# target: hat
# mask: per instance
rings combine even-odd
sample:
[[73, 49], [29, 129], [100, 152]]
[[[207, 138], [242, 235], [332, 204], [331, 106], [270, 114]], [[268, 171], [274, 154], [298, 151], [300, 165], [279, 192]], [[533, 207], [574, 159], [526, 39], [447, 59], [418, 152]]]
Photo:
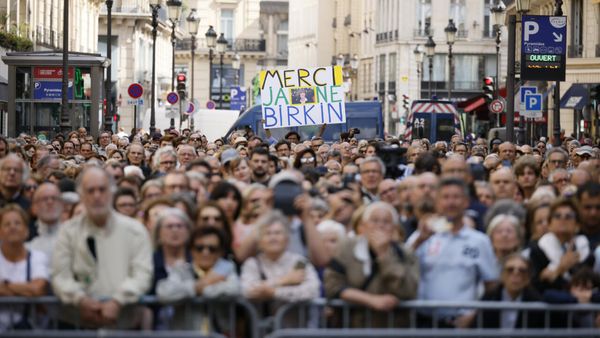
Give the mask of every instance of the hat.
[[162, 137], [163, 136], [159, 133], [154, 133], [152, 137], [152, 140], [160, 140]]
[[590, 156], [593, 156], [593, 151], [592, 147], [585, 145], [587, 146], [582, 146], [576, 149], [576, 154], [578, 155], [582, 155], [586, 154]]
[[231, 149], [231, 148], [222, 152], [220, 156], [221, 164], [224, 165], [234, 159], [238, 157], [239, 157], [238, 153], [235, 149]]
[[497, 139], [497, 138], [493, 140], [492, 141], [492, 145], [499, 145], [503, 143], [501, 139]]
[[234, 143], [235, 146], [239, 145], [238, 144], [243, 142], [247, 144], [248, 142], [249, 141], [245, 138], [246, 137], [241, 136], [237, 137]]
[[301, 182], [298, 176], [293, 172], [288, 170], [284, 170], [277, 174], [272, 177], [269, 182], [268, 186], [269, 188], [273, 188], [279, 184], [280, 183], [287, 181], [293, 182], [297, 184], [301, 184]]

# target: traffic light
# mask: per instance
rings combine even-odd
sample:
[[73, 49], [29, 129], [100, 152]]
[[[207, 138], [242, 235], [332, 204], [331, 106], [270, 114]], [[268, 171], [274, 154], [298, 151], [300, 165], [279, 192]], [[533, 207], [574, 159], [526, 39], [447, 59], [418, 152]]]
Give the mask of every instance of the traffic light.
[[186, 88], [186, 77], [185, 73], [179, 73], [177, 76], [177, 91], [180, 96], [180, 99], [184, 99], [185, 98]]
[[482, 87], [485, 100], [489, 103], [490, 102], [494, 99], [495, 88], [494, 79], [491, 77], [484, 77], [483, 82], [483, 87]]
[[409, 111], [409, 100], [410, 100], [409, 96], [403, 94], [402, 96], [403, 108], [405, 111]]
[[600, 103], [600, 85], [597, 85], [590, 88], [590, 94], [591, 100], [595, 100], [596, 102]]

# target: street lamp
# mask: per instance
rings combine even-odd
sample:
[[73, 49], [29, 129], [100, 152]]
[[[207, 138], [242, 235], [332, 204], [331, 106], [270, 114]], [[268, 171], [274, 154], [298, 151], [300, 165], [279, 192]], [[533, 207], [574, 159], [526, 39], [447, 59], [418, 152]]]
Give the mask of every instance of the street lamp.
[[224, 54], [225, 54], [228, 43], [224, 36], [224, 33], [221, 33], [217, 41], [217, 45], [216, 49], [220, 56], [220, 72], [219, 83], [220, 89], [219, 102], [219, 106], [220, 110], [222, 108], [223, 100], [223, 76], [224, 78], [223, 69], [223, 62]]
[[209, 28], [205, 34], [206, 42], [207, 46], [209, 49], [209, 100], [212, 100], [212, 76], [213, 74], [212, 67], [213, 57], [214, 59], [213, 49], [216, 47], [217, 33], [214, 31], [213, 26], [209, 26]]
[[160, 8], [160, 0], [150, 0], [150, 6], [152, 14], [152, 42], [153, 40], [152, 49], [152, 60], [151, 101], [150, 132], [151, 138], [155, 131], [155, 118], [156, 86], [155, 82], [156, 76], [156, 42], [158, 22], [158, 12]]
[[516, 3], [517, 12], [521, 13], [521, 14], [529, 12], [531, 3], [531, 0], [517, 0]]
[[446, 34], [447, 41], [448, 47], [448, 63], [449, 67], [448, 74], [449, 79], [448, 84], [448, 100], [451, 100], [452, 91], [453, 71], [452, 56], [453, 58], [452, 52], [452, 48], [456, 37], [457, 29], [453, 21], [453, 19], [449, 19], [449, 22], [447, 26], [444, 30]]
[[[196, 35], [198, 34], [200, 19], [197, 13], [195, 8], [192, 8], [186, 20], [188, 25], [188, 30], [191, 36], [191, 94], [190, 96], [192, 104], [194, 100], [194, 75], [195, 73], [194, 68], [194, 64], [196, 44]], [[190, 123], [190, 127], [191, 131], [194, 131], [194, 120], [193, 116], [189, 116]]]
[[[493, 94], [497, 100], [499, 98], [500, 76], [500, 55], [501, 33], [501, 27], [504, 25], [506, 17], [506, 7], [502, 0], [499, 0], [497, 4], [491, 10], [492, 14], [492, 18], [496, 35], [496, 67], [495, 93]], [[500, 126], [500, 114], [497, 114], [497, 125]]]
[[106, 0], [105, 2], [107, 9], [107, 51], [106, 53], [107, 57], [111, 62], [107, 69], [107, 73], [105, 87], [106, 114], [104, 117], [104, 130], [112, 130], [112, 118], [113, 114], [112, 111], [111, 92], [112, 82], [111, 78], [112, 62], [112, 12], [113, 0]]
[[344, 66], [345, 61], [345, 57], [344, 55], [340, 53], [336, 58], [336, 65], [342, 67]]
[[435, 49], [436, 45], [431, 35], [430, 35], [425, 45], [426, 51], [429, 61], [429, 78], [428, 85], [429, 97], [431, 100], [432, 94], [432, 85], [433, 63], [433, 58], [435, 54]]
[[[166, 4], [168, 8], [168, 17], [172, 24], [172, 32], [171, 36], [172, 50], [172, 74], [171, 91], [175, 91], [175, 60], [176, 38], [175, 34], [177, 25], [181, 12], [182, 4], [180, 0], [167, 0]], [[170, 118], [170, 128], [173, 129], [175, 128], [175, 122], [174, 118]]]
[[415, 49], [413, 51], [417, 65], [417, 69], [418, 91], [418, 96], [420, 100], [421, 94], [421, 80], [422, 66], [424, 55], [424, 53], [421, 46], [420, 45], [416, 45]]
[[236, 52], [232, 59], [232, 66], [235, 71], [236, 71], [235, 78], [235, 84], [236, 86], [239, 85], [239, 81], [240, 75], [239, 73], [241, 65], [241, 60], [240, 55]]

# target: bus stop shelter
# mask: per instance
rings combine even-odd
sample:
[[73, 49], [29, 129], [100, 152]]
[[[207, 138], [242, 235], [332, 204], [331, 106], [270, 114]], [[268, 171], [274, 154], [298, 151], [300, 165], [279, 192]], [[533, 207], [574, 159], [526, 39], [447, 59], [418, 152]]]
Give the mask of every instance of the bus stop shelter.
[[[8, 53], [2, 59], [8, 67], [8, 115], [6, 127], [9, 137], [14, 137], [23, 132], [36, 135], [42, 133], [50, 138], [60, 131], [62, 88], [62, 52], [26, 52], [24, 53]], [[103, 93], [104, 69], [110, 64], [110, 60], [98, 54], [76, 53], [69, 53], [69, 77], [68, 98], [69, 125], [73, 128], [84, 127], [93, 135], [98, 135], [103, 109]]]

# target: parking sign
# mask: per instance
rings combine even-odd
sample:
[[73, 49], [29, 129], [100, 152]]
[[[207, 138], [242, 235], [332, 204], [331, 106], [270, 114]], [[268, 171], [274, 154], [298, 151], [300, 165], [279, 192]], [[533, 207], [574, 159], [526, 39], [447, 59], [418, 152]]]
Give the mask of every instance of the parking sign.
[[527, 80], [560, 81], [565, 81], [565, 68], [567, 29], [567, 16], [541, 16], [523, 15], [522, 19], [521, 74], [521, 78]]

